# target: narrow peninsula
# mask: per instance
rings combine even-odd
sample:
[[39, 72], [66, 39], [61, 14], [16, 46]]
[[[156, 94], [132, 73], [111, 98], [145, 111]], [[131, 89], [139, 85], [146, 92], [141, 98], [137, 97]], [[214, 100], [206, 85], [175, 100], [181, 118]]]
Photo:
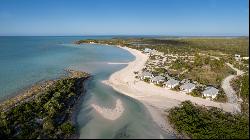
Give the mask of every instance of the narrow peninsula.
[[23, 138], [27, 139], [38, 138], [46, 139], [51, 138], [55, 139], [60, 138], [69, 138], [76, 137], [76, 129], [73, 112], [75, 111], [75, 106], [78, 102], [85, 92], [84, 83], [90, 76], [89, 74], [84, 72], [71, 70], [66, 70], [68, 74], [62, 78], [57, 80], [52, 80], [44, 82], [41, 84], [33, 86], [25, 91], [21, 94], [5, 101], [0, 104], [0, 112], [1, 110], [0, 119], [0, 138]]

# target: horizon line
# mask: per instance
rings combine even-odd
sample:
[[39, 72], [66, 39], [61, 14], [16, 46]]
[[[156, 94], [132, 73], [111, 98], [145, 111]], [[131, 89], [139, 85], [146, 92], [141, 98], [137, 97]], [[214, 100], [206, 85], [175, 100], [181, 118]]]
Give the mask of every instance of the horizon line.
[[93, 35], [0, 35], [0, 37], [47, 37], [45, 36], [50, 37], [50, 36], [53, 37], [62, 37], [66, 36], [71, 37], [69, 36], [75, 37], [80, 36], [78, 37], [85, 36], [152, 36], [169, 37], [249, 37], [249, 35], [168, 35], [152, 34], [137, 34], [133, 35], [129, 34], [122, 34], [118, 35], [117, 33], [117, 35], [113, 34], [100, 35], [96, 34], [97, 35], [91, 34]]

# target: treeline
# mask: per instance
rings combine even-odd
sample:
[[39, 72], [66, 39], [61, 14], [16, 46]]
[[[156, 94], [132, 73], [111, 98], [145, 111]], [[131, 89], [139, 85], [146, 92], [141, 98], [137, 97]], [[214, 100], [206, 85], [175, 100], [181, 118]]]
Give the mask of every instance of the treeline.
[[200, 106], [194, 105], [189, 101], [186, 101], [181, 103], [180, 107], [176, 107], [170, 110], [169, 113], [168, 118], [171, 123], [176, 130], [181, 133], [188, 136], [193, 139], [249, 139], [249, 121], [248, 117], [242, 114], [232, 114], [225, 112], [224, 112], [220, 109], [213, 107], [209, 109]]
[[97, 40], [92, 39], [88, 39], [86, 40], [78, 40], [73, 43], [77, 44], [88, 43], [93, 42], [97, 43]]
[[[6, 110], [0, 109], [1, 112], [0, 117], [0, 138], [23, 138], [27, 139], [38, 138], [68, 138], [76, 133], [76, 129], [71, 120], [71, 115], [73, 106], [78, 100], [83, 92], [83, 82], [89, 77], [86, 73], [81, 75], [81, 77], [70, 77], [58, 80], [47, 90], [36, 96], [30, 98], [24, 102], [16, 105]], [[78, 71], [74, 76], [79, 76]]]
[[180, 54], [181, 53], [186, 54], [198, 52], [203, 51], [214, 51], [232, 55], [237, 54], [239, 54], [243, 56], [249, 56], [249, 38], [247, 37], [241, 37], [237, 38], [181, 38], [173, 39], [175, 38], [167, 39], [145, 38], [115, 38], [104, 40], [95, 40], [93, 39], [81, 40], [74, 42], [77, 44], [93, 42], [114, 45], [124, 45], [129, 46], [133, 48], [139, 47], [135, 44], [148, 44], [140, 46], [140, 48], [148, 48], [155, 49], [161, 52], [168, 53], [170, 53], [168, 52]]
[[172, 53], [182, 53], [187, 54], [191, 52], [196, 53], [194, 52], [207, 51], [218, 51], [222, 53], [234, 55], [235, 54], [239, 54], [243, 56], [249, 56], [249, 39], [248, 37], [246, 38], [191, 38], [183, 39], [185, 38], [179, 39], [168, 39], [164, 40], [158, 39], [143, 39], [137, 42], [149, 44], [147, 45], [149, 46], [143, 46], [153, 49], [155, 49], [162, 52], [167, 53], [171, 52]]

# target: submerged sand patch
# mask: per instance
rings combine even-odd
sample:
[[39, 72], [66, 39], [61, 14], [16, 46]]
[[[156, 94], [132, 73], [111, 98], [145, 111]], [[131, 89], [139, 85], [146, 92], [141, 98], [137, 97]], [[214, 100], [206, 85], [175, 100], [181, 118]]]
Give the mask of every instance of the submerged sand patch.
[[91, 104], [91, 105], [100, 115], [109, 120], [115, 120], [119, 118], [120, 118], [124, 111], [125, 110], [122, 103], [120, 99], [117, 99], [116, 102], [116, 104], [114, 108], [100, 107], [100, 106], [95, 104]]

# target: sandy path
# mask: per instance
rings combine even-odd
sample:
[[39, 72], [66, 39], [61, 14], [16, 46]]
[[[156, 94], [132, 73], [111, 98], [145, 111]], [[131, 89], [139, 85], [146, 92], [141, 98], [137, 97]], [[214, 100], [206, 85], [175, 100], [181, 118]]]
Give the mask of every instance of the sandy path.
[[115, 108], [111, 109], [113, 108], [109, 108], [101, 107], [95, 104], [91, 104], [91, 105], [100, 115], [109, 120], [115, 120], [119, 118], [120, 118], [120, 117], [124, 111], [124, 108], [120, 99], [117, 99], [116, 102]]
[[228, 102], [234, 104], [235, 104], [235, 112], [239, 112], [241, 111], [241, 107], [238, 101], [239, 100], [236, 94], [236, 92], [232, 87], [230, 83], [231, 80], [240, 75], [244, 74], [244, 72], [234, 67], [232, 67], [234, 66], [228, 63], [226, 63], [229, 67], [236, 71], [238, 73], [235, 75], [230, 75], [225, 78], [222, 82], [222, 87], [224, 91], [228, 98]]
[[241, 75], [245, 73], [244, 72], [236, 68], [231, 64], [230, 63], [226, 63], [228, 66], [237, 72], [237, 75]]
[[230, 81], [236, 77], [236, 75], [230, 75], [228, 76], [224, 79], [222, 83], [222, 87], [224, 91], [228, 98], [228, 102], [231, 103], [237, 103], [238, 99], [236, 93], [232, 87], [231, 88]]
[[220, 103], [207, 100], [197, 97], [190, 96], [179, 92], [174, 91], [164, 88], [158, 87], [154, 85], [146, 83], [135, 78], [134, 71], [140, 71], [146, 63], [148, 56], [144, 54], [137, 50], [125, 47], [120, 47], [128, 51], [136, 57], [135, 61], [130, 62], [128, 66], [121, 70], [112, 74], [108, 80], [103, 82], [105, 83], [113, 87], [113, 88], [121, 93], [134, 98], [140, 101], [145, 104], [151, 114], [153, 119], [160, 127], [165, 126], [166, 128], [163, 127], [164, 130], [168, 131], [172, 130], [167, 123], [162, 120], [162, 115], [163, 110], [167, 109], [167, 110], [175, 106], [178, 106], [182, 101], [189, 100], [199, 105], [212, 106], [224, 109], [224, 110], [232, 113], [235, 107], [235, 104], [227, 103]]

